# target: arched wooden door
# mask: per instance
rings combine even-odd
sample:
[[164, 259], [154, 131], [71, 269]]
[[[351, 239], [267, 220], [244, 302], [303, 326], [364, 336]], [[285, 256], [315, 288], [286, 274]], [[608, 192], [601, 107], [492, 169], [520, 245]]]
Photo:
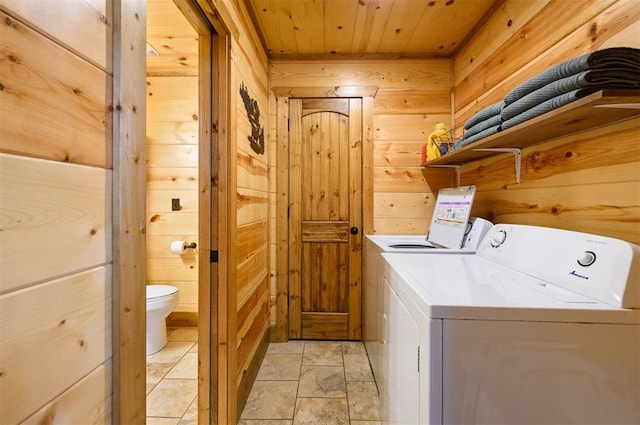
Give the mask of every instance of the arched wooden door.
[[361, 339], [361, 268], [362, 224], [362, 98], [328, 98], [324, 99], [290, 99], [289, 104], [289, 296], [289, 337], [295, 339]]

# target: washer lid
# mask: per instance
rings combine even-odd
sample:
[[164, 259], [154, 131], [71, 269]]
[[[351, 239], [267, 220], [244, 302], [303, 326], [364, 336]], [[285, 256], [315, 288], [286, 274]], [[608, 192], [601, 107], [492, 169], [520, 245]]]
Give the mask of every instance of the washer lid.
[[172, 295], [178, 292], [178, 288], [168, 285], [157, 285], [146, 285], [146, 298], [149, 299], [164, 297]]
[[574, 292], [474, 255], [446, 255], [434, 256], [415, 254], [399, 254], [387, 253], [382, 255], [385, 261], [385, 277], [389, 283], [399, 294], [403, 293], [429, 317], [436, 319], [508, 320], [640, 324], [640, 310], [621, 309]]
[[449, 248], [458, 249], [462, 248], [475, 195], [476, 189], [474, 185], [464, 187], [441, 189], [438, 193], [435, 208], [433, 212], [431, 223], [428, 231], [427, 240], [442, 247]]

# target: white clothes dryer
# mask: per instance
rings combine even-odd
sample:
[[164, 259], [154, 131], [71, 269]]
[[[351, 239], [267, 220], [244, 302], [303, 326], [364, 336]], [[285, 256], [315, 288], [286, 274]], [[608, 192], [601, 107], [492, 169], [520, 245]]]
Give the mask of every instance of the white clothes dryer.
[[594, 235], [540, 227], [500, 224], [494, 226], [481, 242], [475, 255], [450, 255], [384, 254], [383, 338], [379, 384], [382, 422], [402, 424], [521, 424], [525, 423], [584, 424], [640, 424], [640, 247], [620, 240]]

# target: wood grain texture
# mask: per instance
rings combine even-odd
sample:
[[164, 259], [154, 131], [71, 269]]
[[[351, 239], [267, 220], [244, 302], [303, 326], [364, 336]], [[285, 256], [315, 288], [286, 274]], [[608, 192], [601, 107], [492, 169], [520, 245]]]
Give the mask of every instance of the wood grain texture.
[[110, 75], [30, 28], [10, 15], [0, 12], [2, 23], [0, 27], [0, 44], [1, 48], [0, 73], [4, 76], [0, 93], [0, 125], [4, 131], [0, 143], [0, 151], [61, 161], [111, 168], [112, 158], [112, 135], [111, 100], [112, 80]]
[[[105, 362], [111, 355], [111, 266], [96, 268], [29, 288], [0, 296], [0, 331], [3, 341], [0, 347], [0, 356], [3, 360], [3, 378], [1, 383], [0, 414], [6, 423], [18, 423], [25, 419]], [[93, 388], [99, 400], [93, 408], [104, 411], [108, 409], [104, 405], [109, 399], [108, 387]]]
[[[594, 123], [596, 127], [570, 136], [555, 135], [554, 140], [546, 140], [544, 127], [537, 133], [540, 144], [522, 150], [522, 183], [516, 186], [512, 156], [499, 155], [467, 163], [462, 167], [461, 184], [475, 184], [479, 188], [472, 214], [485, 217], [494, 221], [554, 227], [614, 237], [637, 243], [640, 238], [637, 224], [640, 220], [638, 191], [640, 163], [638, 148], [640, 144], [640, 122], [637, 118], [598, 127], [590, 113], [586, 111], [575, 118]], [[640, 26], [640, 13], [633, 1], [584, 2], [571, 14], [554, 1], [528, 10], [515, 8], [525, 5], [507, 1], [504, 6], [517, 12], [513, 19], [520, 31], [505, 37], [496, 33], [498, 26], [492, 24], [479, 31], [469, 42], [475, 57], [486, 59], [469, 66], [464, 52], [454, 59], [456, 70], [466, 69], [469, 75], [463, 79], [456, 78], [456, 122], [461, 123], [475, 111], [498, 99], [516, 85], [554, 65], [589, 51], [618, 46], [640, 47], [637, 31]], [[512, 50], [534, 42], [535, 48], [522, 50], [522, 55], [511, 55]], [[544, 24], [563, 17], [557, 26]], [[502, 40], [494, 43], [482, 43], [486, 39]]]
[[113, 336], [113, 422], [137, 424], [145, 422], [145, 375], [139, 372], [145, 368], [145, 345], [140, 343], [145, 336], [145, 284], [146, 258], [145, 253], [146, 211], [145, 207], [146, 181], [145, 125], [146, 107], [144, 86], [145, 82], [145, 37], [146, 25], [145, 0], [114, 0], [113, 20], [118, 24], [114, 26], [114, 118], [114, 177], [113, 274], [114, 299], [113, 304], [114, 317]]
[[[588, 52], [608, 47], [624, 46], [639, 47], [640, 41], [637, 37], [625, 38], [621, 41], [616, 35], [634, 27], [636, 35], [639, 27], [640, 14], [632, 1], [624, 0], [616, 2], [607, 1], [599, 2], [585, 1], [581, 3], [580, 13], [564, 20], [561, 27], [544, 25], [545, 23], [559, 18], [558, 13], [568, 13], [567, 9], [560, 11], [557, 4], [552, 3], [539, 11], [526, 25], [523, 32], [511, 35], [504, 45], [494, 46], [497, 50], [491, 51], [486, 60], [479, 64], [473, 75], [455, 84], [456, 122], [459, 126], [475, 112], [493, 103], [500, 101], [507, 92], [522, 82], [559, 63]], [[533, 48], [525, 48], [521, 55], [513, 55], [512, 52], [532, 43]], [[491, 78], [480, 77], [486, 74]], [[477, 83], [483, 86], [478, 88]]]
[[[59, 396], [21, 423], [27, 425], [38, 425], [49, 421], [67, 423], [86, 423], [107, 425], [112, 423], [111, 410], [111, 385], [112, 367], [110, 361], [98, 367]], [[104, 391], [96, 391], [96, 389], [104, 389]]]
[[297, 0], [283, 0], [276, 2], [268, 0], [252, 0], [248, 3], [270, 57], [300, 57], [315, 55], [326, 58], [338, 54], [394, 54], [399, 55], [452, 54], [468, 33], [492, 5], [492, 0], [478, 0], [470, 2], [426, 2], [418, 0], [407, 0], [396, 2], [328, 0], [313, 2], [301, 2]]
[[[111, 15], [112, 0], [60, 0], [48, 3], [44, 8], [39, 2], [19, 0], [3, 0], [1, 7], [24, 22], [28, 22], [53, 40], [109, 73], [112, 71], [112, 35], [113, 23]], [[72, 9], [74, 13], [67, 13]]]
[[[0, 153], [0, 200], [2, 205], [0, 219], [0, 242], [2, 278], [0, 282], [0, 294], [55, 277], [69, 274], [84, 269], [111, 262], [111, 198], [111, 171], [105, 169], [68, 164]], [[38, 259], [38, 267], [34, 267], [34, 258]]]

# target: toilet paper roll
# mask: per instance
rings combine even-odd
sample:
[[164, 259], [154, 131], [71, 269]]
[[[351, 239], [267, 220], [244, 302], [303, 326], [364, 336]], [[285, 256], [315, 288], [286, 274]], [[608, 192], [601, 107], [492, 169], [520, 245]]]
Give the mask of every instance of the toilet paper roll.
[[183, 254], [185, 253], [187, 249], [187, 245], [185, 241], [173, 241], [171, 244], [170, 250], [172, 254]]

